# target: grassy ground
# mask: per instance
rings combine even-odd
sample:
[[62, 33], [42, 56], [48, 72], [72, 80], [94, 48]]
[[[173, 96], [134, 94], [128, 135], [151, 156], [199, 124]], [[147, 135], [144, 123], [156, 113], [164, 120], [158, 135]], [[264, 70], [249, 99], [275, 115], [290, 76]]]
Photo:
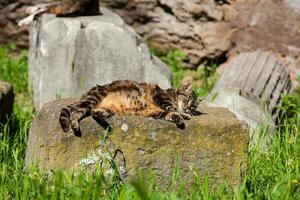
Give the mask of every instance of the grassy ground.
[[[11, 48], [1, 48], [0, 49], [0, 79], [12, 82], [16, 93], [16, 103], [13, 115], [7, 124], [0, 127], [0, 199], [125, 199], [224, 199], [300, 199], [300, 119], [299, 115], [300, 103], [300, 89], [295, 94], [285, 97], [285, 103], [282, 109], [287, 110], [287, 116], [282, 123], [274, 133], [274, 137], [267, 149], [261, 150], [255, 147], [250, 148], [247, 174], [241, 187], [235, 192], [225, 184], [219, 186], [218, 190], [214, 192], [208, 192], [208, 180], [202, 181], [196, 181], [194, 186], [187, 191], [181, 188], [164, 190], [160, 190], [155, 187], [155, 180], [151, 177], [146, 178], [141, 175], [135, 182], [125, 184], [118, 179], [118, 173], [113, 177], [104, 177], [100, 169], [91, 174], [86, 174], [84, 170], [78, 175], [71, 174], [64, 172], [57, 172], [50, 175], [42, 174], [34, 167], [28, 171], [24, 171], [24, 160], [28, 131], [35, 113], [32, 107], [30, 95], [28, 91], [27, 62], [26, 51], [18, 57], [10, 57]], [[178, 52], [165, 56], [166, 62], [170, 64], [177, 81], [181, 79], [186, 72], [179, 67], [181, 57]], [[199, 94], [206, 94], [214, 83], [212, 74], [208, 73], [209, 77], [204, 76], [201, 71], [199, 79], [205, 78], [208, 84], [199, 89]], [[179, 181], [174, 178], [174, 186]], [[265, 134], [262, 128], [259, 133]]]

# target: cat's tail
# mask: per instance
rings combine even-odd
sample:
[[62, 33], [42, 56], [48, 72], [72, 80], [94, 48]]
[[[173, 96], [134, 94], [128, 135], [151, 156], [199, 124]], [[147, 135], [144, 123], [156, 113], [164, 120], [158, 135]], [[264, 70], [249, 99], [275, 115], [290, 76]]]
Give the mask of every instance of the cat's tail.
[[60, 113], [59, 120], [60, 125], [63, 131], [65, 132], [69, 131], [70, 127], [74, 130], [74, 131], [76, 135], [76, 131], [79, 131], [79, 121], [83, 119], [85, 117], [91, 115], [92, 110], [97, 107], [97, 106], [107, 94], [107, 91], [105, 87], [97, 85], [91, 89], [85, 94], [77, 101], [63, 108], [62, 109]]

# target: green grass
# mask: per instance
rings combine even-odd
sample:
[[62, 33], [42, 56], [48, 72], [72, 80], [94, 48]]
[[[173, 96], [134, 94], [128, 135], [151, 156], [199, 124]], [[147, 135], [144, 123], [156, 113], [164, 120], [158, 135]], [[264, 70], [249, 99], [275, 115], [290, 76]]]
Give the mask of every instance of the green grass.
[[28, 84], [27, 61], [27, 51], [17, 52], [16, 52], [15, 48], [17, 48], [13, 45], [11, 45], [4, 48], [0, 48], [0, 79], [7, 81], [13, 84], [15, 95], [16, 93], [16, 103], [17, 107], [20, 106], [25, 107], [30, 109], [32, 106], [32, 102], [29, 91], [28, 90]]
[[184, 67], [184, 60], [186, 57], [185, 53], [181, 51], [177, 50], [173, 51], [170, 51], [168, 54], [164, 55], [157, 55], [170, 67], [172, 74], [173, 78], [172, 82], [172, 86], [175, 88], [179, 88], [181, 81], [183, 78], [186, 72], [185, 68]]
[[[84, 170], [78, 174], [74, 174], [66, 172], [56, 172], [48, 175], [40, 172], [37, 167], [33, 167], [25, 172], [24, 167], [24, 161], [28, 131], [35, 113], [32, 107], [30, 95], [28, 91], [27, 62], [26, 51], [17, 57], [10, 57], [11, 48], [0, 48], [0, 79], [6, 80], [12, 82], [17, 95], [17, 99], [13, 115], [8, 123], [0, 127], [0, 199], [121, 199], [168, 199], [172, 200], [179, 199], [289, 199], [300, 199], [300, 136], [299, 131], [300, 127], [299, 106], [299, 99], [300, 93], [299, 89], [295, 94], [286, 96], [285, 104], [283, 106], [287, 114], [280, 127], [274, 132], [274, 136], [267, 149], [262, 149], [255, 147], [250, 147], [249, 154], [248, 169], [243, 183], [237, 191], [233, 192], [231, 188], [225, 184], [220, 185], [218, 189], [214, 192], [209, 192], [209, 179], [200, 180], [195, 174], [195, 184], [187, 190], [183, 187], [180, 187], [180, 176], [175, 169], [172, 180], [175, 185], [166, 190], [157, 189], [155, 182], [155, 178], [152, 176], [145, 177], [141, 175], [133, 183], [124, 183], [118, 179], [118, 173], [115, 173], [113, 177], [105, 177], [100, 168], [90, 175]], [[259, 134], [264, 135], [266, 130], [261, 129]], [[178, 58], [172, 56], [166, 59], [174, 59], [169, 64]], [[209, 79], [214, 74], [210, 72], [204, 72], [209, 74]], [[176, 77], [183, 77], [179, 73]], [[203, 93], [207, 93], [204, 86]]]
[[187, 69], [185, 66], [184, 61], [186, 59], [186, 55], [184, 52], [177, 50], [171, 51], [165, 55], [155, 51], [156, 50], [152, 50], [152, 52], [162, 59], [170, 68], [173, 76], [172, 83], [173, 88], [179, 88], [181, 84], [182, 79], [186, 76], [191, 76], [195, 82], [199, 82], [202, 83], [195, 86], [194, 85], [194, 90], [199, 97], [203, 97], [209, 94], [217, 80], [217, 78], [215, 74], [217, 68], [217, 64], [212, 64], [209, 66], [204, 66], [196, 71], [194, 70]]

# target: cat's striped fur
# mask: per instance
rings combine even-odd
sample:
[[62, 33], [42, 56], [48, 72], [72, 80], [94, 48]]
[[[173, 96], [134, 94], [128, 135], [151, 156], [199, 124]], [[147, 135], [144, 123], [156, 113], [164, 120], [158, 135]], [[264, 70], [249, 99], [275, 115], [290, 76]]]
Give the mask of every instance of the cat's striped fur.
[[116, 81], [110, 84], [100, 86], [99, 84], [91, 89], [76, 102], [63, 108], [60, 114], [59, 121], [63, 131], [67, 132], [71, 126], [75, 133], [79, 131], [79, 123], [81, 119], [91, 115], [96, 121], [101, 120], [102, 121], [115, 114], [120, 115], [136, 115], [160, 119], [164, 119], [175, 123], [179, 126], [184, 126], [184, 119], [189, 119], [194, 115], [201, 114], [196, 110], [198, 103], [197, 98], [190, 85], [186, 85], [177, 90], [169, 89], [165, 90], [154, 84], [138, 83], [131, 81], [126, 80], [122, 81]]

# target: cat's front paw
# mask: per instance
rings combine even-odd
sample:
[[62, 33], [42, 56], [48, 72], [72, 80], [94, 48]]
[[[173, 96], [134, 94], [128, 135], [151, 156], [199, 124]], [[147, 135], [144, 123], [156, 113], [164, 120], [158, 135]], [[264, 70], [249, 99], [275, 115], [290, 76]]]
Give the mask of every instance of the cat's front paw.
[[176, 123], [174, 124], [180, 125], [184, 124], [184, 121], [182, 116], [178, 113], [174, 112], [171, 112], [167, 114], [165, 118], [168, 122], [169, 121]]
[[104, 120], [114, 115], [114, 114], [111, 110], [100, 108], [96, 109], [93, 109], [92, 112], [92, 116], [97, 119]]
[[192, 117], [193, 116], [187, 113], [180, 113], [180, 115], [181, 115], [183, 119], [188, 120], [190, 120]]

